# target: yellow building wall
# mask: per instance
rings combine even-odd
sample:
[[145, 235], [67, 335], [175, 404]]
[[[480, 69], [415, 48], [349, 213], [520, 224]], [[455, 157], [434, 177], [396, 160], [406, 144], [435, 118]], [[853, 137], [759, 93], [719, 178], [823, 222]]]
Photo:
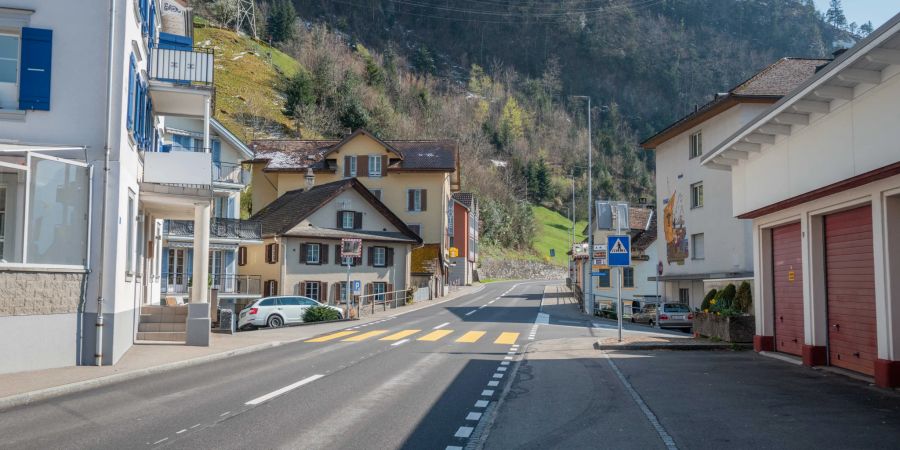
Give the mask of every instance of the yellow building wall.
[[270, 264], [265, 261], [265, 250], [267, 245], [276, 241], [272, 238], [264, 239], [262, 244], [247, 245], [247, 264], [237, 267], [238, 274], [243, 275], [259, 275], [261, 278], [261, 289], [264, 288], [266, 281], [270, 280], [274, 280], [278, 281], [278, 295], [285, 292], [282, 280], [282, 271], [284, 256], [284, 246], [279, 243], [280, 248], [279, 253], [279, 262], [274, 264]]

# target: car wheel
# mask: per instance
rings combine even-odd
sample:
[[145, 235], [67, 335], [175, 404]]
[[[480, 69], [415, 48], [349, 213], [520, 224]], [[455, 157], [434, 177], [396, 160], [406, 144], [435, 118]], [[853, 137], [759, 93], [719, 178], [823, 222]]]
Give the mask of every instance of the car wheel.
[[648, 322], [648, 326], [652, 327], [654, 326], [654, 322], [655, 321], [651, 320], [649, 321]]
[[282, 318], [278, 315], [274, 315], [268, 318], [267, 324], [269, 328], [278, 328], [282, 327], [284, 323]]

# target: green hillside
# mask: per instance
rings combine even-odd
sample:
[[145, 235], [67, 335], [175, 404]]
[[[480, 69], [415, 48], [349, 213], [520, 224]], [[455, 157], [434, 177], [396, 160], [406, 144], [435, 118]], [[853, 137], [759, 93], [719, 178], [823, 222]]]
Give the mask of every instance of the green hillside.
[[[532, 210], [537, 228], [533, 248], [544, 260], [560, 266], [566, 266], [568, 261], [566, 253], [571, 247], [572, 235], [572, 222], [567, 218], [555, 212], [544, 207], [534, 206]], [[579, 220], [576, 224], [576, 242], [580, 242], [584, 237], [582, 232], [587, 222]], [[555, 257], [550, 258], [550, 249], [555, 249]]]

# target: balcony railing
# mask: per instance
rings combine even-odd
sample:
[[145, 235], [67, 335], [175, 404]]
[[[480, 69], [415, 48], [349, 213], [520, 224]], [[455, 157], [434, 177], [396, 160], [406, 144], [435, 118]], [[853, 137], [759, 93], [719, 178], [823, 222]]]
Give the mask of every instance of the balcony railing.
[[149, 63], [149, 75], [150, 79], [193, 85], [214, 86], [214, 54], [213, 49], [195, 47], [191, 50], [164, 48], [151, 48]]
[[[215, 238], [236, 239], [257, 240], [261, 239], [261, 223], [257, 221], [223, 218], [212, 218], [210, 222], [210, 237]], [[167, 220], [164, 222], [163, 233], [168, 236], [194, 237], [194, 222], [187, 220]]]
[[248, 184], [248, 175], [241, 164], [229, 163], [222, 162], [218, 163], [214, 162], [212, 169], [212, 181], [215, 183], [224, 183], [244, 185]]
[[[250, 295], [261, 295], [261, 288], [262, 284], [260, 275], [213, 274], [210, 274], [210, 280], [209, 287], [218, 289], [220, 295], [225, 294]], [[161, 285], [161, 291], [163, 295], [168, 294], [188, 294], [192, 285], [191, 275], [183, 273], [169, 272], [163, 274]]]

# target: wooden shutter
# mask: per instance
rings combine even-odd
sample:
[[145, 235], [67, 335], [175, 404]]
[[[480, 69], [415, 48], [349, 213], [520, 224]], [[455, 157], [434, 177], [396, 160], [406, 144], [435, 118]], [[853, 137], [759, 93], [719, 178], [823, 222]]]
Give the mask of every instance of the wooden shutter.
[[381, 172], [381, 176], [386, 176], [387, 174], [387, 169], [389, 161], [388, 156], [383, 154], [382, 159]]
[[390, 267], [393, 266], [394, 252], [394, 248], [387, 248], [386, 250], [386, 254], [385, 258], [386, 262], [386, 266]]
[[[361, 158], [357, 155], [357, 165], [356, 176], [359, 177], [364, 177], [368, 176], [368, 169], [369, 171], [368, 163], [368, 159], [367, 157]], [[364, 165], [364, 167], [361, 171], [359, 167], [360, 161], [362, 161]]]
[[357, 266], [362, 265], [362, 256], [357, 256], [359, 257], [353, 257], [352, 260], [352, 266]]
[[368, 247], [368, 261], [367, 265], [371, 267], [372, 266], [374, 266], [374, 253], [375, 247]]
[[334, 254], [335, 258], [335, 262], [340, 265], [343, 265], [343, 262], [340, 256], [341, 250], [341, 245], [336, 243], [335, 248], [335, 252]]
[[408, 203], [407, 207], [407, 211], [413, 211], [414, 209], [414, 190], [407, 190]]
[[300, 258], [299, 262], [302, 264], [308, 264], [307, 255], [308, 257], [308, 245], [310, 244], [303, 243], [300, 247]]
[[52, 47], [53, 30], [23, 27], [21, 31], [21, 53], [19, 84], [19, 110], [50, 110], [50, 104]]
[[327, 303], [327, 283], [323, 282], [319, 282], [319, 298], [315, 300], [317, 300], [323, 303]]
[[363, 216], [362, 212], [354, 212], [354, 221], [353, 225], [354, 225], [353, 229], [361, 229], [362, 227], [362, 222]]
[[328, 264], [328, 245], [326, 244], [319, 244], [320, 264]]
[[[389, 292], [393, 292], [394, 289], [392, 284], [388, 283], [387, 286], [386, 291]], [[392, 293], [387, 295], [386, 296], [386, 300], [391, 301], [393, 301], [394, 294]]]
[[427, 191], [426, 189], [422, 189], [420, 190], [421, 194], [420, 196], [421, 198], [421, 211], [426, 211], [427, 209]]
[[337, 211], [336, 216], [336, 228], [340, 229], [343, 228], [342, 225], [342, 219], [343, 211]]
[[239, 266], [243, 266], [247, 264], [247, 247], [245, 246], [240, 246], [238, 249], [238, 264]]
[[350, 174], [350, 156], [345, 156], [344, 159], [344, 176], [349, 178]]
[[365, 294], [367, 295], [371, 295], [373, 292], [373, 284], [371, 283], [367, 283], [365, 287]]

